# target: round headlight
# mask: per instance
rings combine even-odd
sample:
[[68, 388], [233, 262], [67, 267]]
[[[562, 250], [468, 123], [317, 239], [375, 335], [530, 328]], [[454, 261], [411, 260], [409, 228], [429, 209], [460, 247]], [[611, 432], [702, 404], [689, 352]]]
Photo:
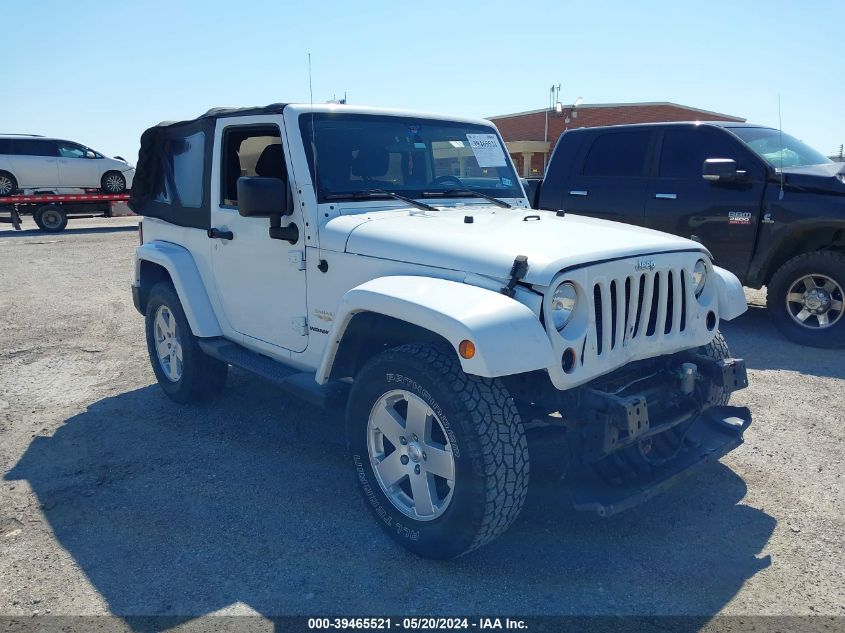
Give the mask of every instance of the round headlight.
[[577, 292], [575, 286], [570, 282], [562, 282], [556, 289], [552, 297], [551, 306], [551, 313], [554, 326], [559, 331], [564, 328], [571, 318], [577, 304]]
[[704, 288], [707, 277], [707, 269], [705, 261], [700, 259], [696, 263], [692, 273], [694, 285], [694, 292], [696, 297], [700, 296]]

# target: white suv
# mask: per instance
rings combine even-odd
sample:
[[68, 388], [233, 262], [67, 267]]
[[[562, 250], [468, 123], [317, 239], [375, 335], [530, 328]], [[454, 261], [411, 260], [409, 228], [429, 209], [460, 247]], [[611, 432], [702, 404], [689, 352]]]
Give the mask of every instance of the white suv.
[[451, 558], [485, 544], [510, 526], [525, 501], [529, 465], [526, 426], [556, 447], [574, 506], [611, 515], [655, 494], [699, 464], [718, 458], [739, 445], [752, 417], [746, 408], [726, 406], [731, 392], [747, 386], [744, 363], [731, 357], [717, 327], [747, 310], [742, 286], [732, 274], [714, 266], [706, 249], [696, 242], [646, 229], [553, 211], [532, 211], [497, 129], [487, 121], [369, 108], [278, 104], [262, 108], [213, 110], [195, 120], [162, 124], [144, 132], [130, 206], [144, 218], [135, 260], [134, 303], [146, 319], [146, 335], [153, 371], [164, 392], [178, 404], [212, 397], [222, 391], [230, 365], [254, 373], [318, 407], [345, 407], [351, 473], [378, 524], [402, 545], [426, 557]]
[[74, 142], [31, 135], [0, 135], [0, 197], [10, 195], [19, 190], [48, 190], [58, 192], [70, 190], [96, 188], [108, 193], [121, 193], [131, 188], [135, 170], [125, 160], [107, 157], [83, 145]]

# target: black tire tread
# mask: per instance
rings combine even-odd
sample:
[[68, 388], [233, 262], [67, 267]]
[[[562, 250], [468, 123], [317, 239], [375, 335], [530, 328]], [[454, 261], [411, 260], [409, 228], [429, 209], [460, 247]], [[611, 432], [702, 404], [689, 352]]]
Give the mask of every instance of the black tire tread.
[[461, 554], [467, 553], [488, 543], [507, 530], [521, 512], [528, 491], [529, 465], [528, 447], [521, 421], [513, 399], [500, 380], [484, 378], [464, 373], [452, 350], [444, 346], [408, 344], [388, 351], [381, 357], [386, 360], [398, 355], [406, 359], [411, 356], [422, 366], [431, 367], [459, 398], [470, 415], [477, 431], [481, 446], [481, 456], [485, 478], [485, 505], [483, 517], [472, 542]]
[[[192, 373], [192, 378], [186, 389], [177, 392], [165, 391], [170, 398], [179, 403], [198, 402], [207, 400], [218, 394], [224, 386], [228, 375], [228, 365], [206, 354], [199, 346], [197, 339], [191, 331], [176, 290], [170, 282], [162, 281], [154, 285], [149, 292], [148, 305], [153, 303], [160, 296], [170, 308], [183, 332], [180, 336], [183, 350], [183, 358], [193, 358], [196, 365]], [[159, 369], [150, 349], [150, 360], [157, 377]], [[164, 389], [164, 381], [158, 380]]]
[[[717, 331], [715, 336], [709, 344], [699, 347], [699, 352], [703, 355], [716, 360], [722, 360], [727, 358], [731, 358], [731, 353], [726, 340], [720, 331]], [[719, 389], [713, 388], [711, 391], [710, 404], [713, 406], [720, 406], [727, 405], [730, 399], [730, 393], [725, 393], [724, 389]]]
[[785, 336], [796, 343], [818, 347], [840, 347], [845, 345], [845, 324], [838, 324], [833, 326], [836, 331], [824, 330], [828, 336], [819, 336], [815, 333], [798, 331], [798, 326], [790, 321], [791, 317], [785, 314], [785, 309], [781, 304], [782, 299], [780, 289], [784, 287], [784, 293], [789, 289], [784, 286], [792, 280], [798, 269], [809, 264], [815, 260], [838, 268], [842, 274], [840, 282], [845, 284], [845, 253], [831, 250], [819, 250], [806, 252], [791, 258], [781, 265], [771, 277], [768, 284], [767, 307], [773, 321]]

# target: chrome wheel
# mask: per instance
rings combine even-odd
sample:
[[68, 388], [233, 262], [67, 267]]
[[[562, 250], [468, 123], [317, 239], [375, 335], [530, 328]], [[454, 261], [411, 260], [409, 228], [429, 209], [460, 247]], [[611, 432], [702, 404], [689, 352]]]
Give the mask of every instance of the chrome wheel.
[[825, 275], [814, 274], [804, 276], [793, 282], [786, 296], [786, 304], [787, 310], [793, 320], [803, 327], [810, 329], [823, 329], [831, 326], [840, 320], [845, 312], [845, 295], [841, 286], [834, 280]]
[[14, 183], [11, 178], [5, 175], [0, 175], [0, 196], [7, 196], [13, 193], [15, 187]]
[[125, 180], [122, 175], [115, 173], [111, 173], [105, 179], [105, 190], [111, 193], [121, 193], [125, 188]]
[[166, 377], [172, 382], [178, 382], [181, 378], [183, 369], [182, 350], [178, 329], [174, 315], [166, 305], [161, 305], [156, 312], [154, 323], [154, 338], [158, 361]]
[[397, 509], [412, 519], [426, 521], [435, 519], [443, 514], [451, 501], [455, 478], [455, 461], [448, 437], [442, 424], [431, 408], [419, 397], [404, 390], [393, 390], [381, 396], [372, 409], [369, 418], [367, 431], [369, 458], [376, 478], [384, 494]]

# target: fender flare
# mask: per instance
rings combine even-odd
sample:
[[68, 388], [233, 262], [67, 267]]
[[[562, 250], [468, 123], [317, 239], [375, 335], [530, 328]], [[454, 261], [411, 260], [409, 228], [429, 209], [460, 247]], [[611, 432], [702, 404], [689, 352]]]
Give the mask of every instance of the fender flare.
[[141, 262], [145, 261], [159, 265], [167, 271], [172, 281], [193, 334], [198, 337], [217, 337], [223, 335], [197, 266], [191, 253], [185, 248], [171, 243], [159, 241], [152, 241], [136, 247], [135, 270], [136, 286], [141, 284]]
[[[373, 279], [349, 290], [342, 298], [316, 377], [318, 383], [325, 384], [329, 379], [335, 358], [347, 327], [355, 315], [362, 312], [372, 312], [395, 318], [438, 334], [453, 346], [465, 373], [491, 378], [548, 368], [555, 362], [550, 342], [536, 314], [526, 306], [500, 293], [454, 281], [418, 276], [388, 276]], [[473, 358], [466, 359], [457, 354], [459, 344], [466, 338], [475, 344], [476, 352]]]
[[713, 266], [719, 310], [719, 318], [722, 320], [731, 320], [746, 312], [748, 308], [743, 287], [737, 276], [725, 269], [717, 266]]

